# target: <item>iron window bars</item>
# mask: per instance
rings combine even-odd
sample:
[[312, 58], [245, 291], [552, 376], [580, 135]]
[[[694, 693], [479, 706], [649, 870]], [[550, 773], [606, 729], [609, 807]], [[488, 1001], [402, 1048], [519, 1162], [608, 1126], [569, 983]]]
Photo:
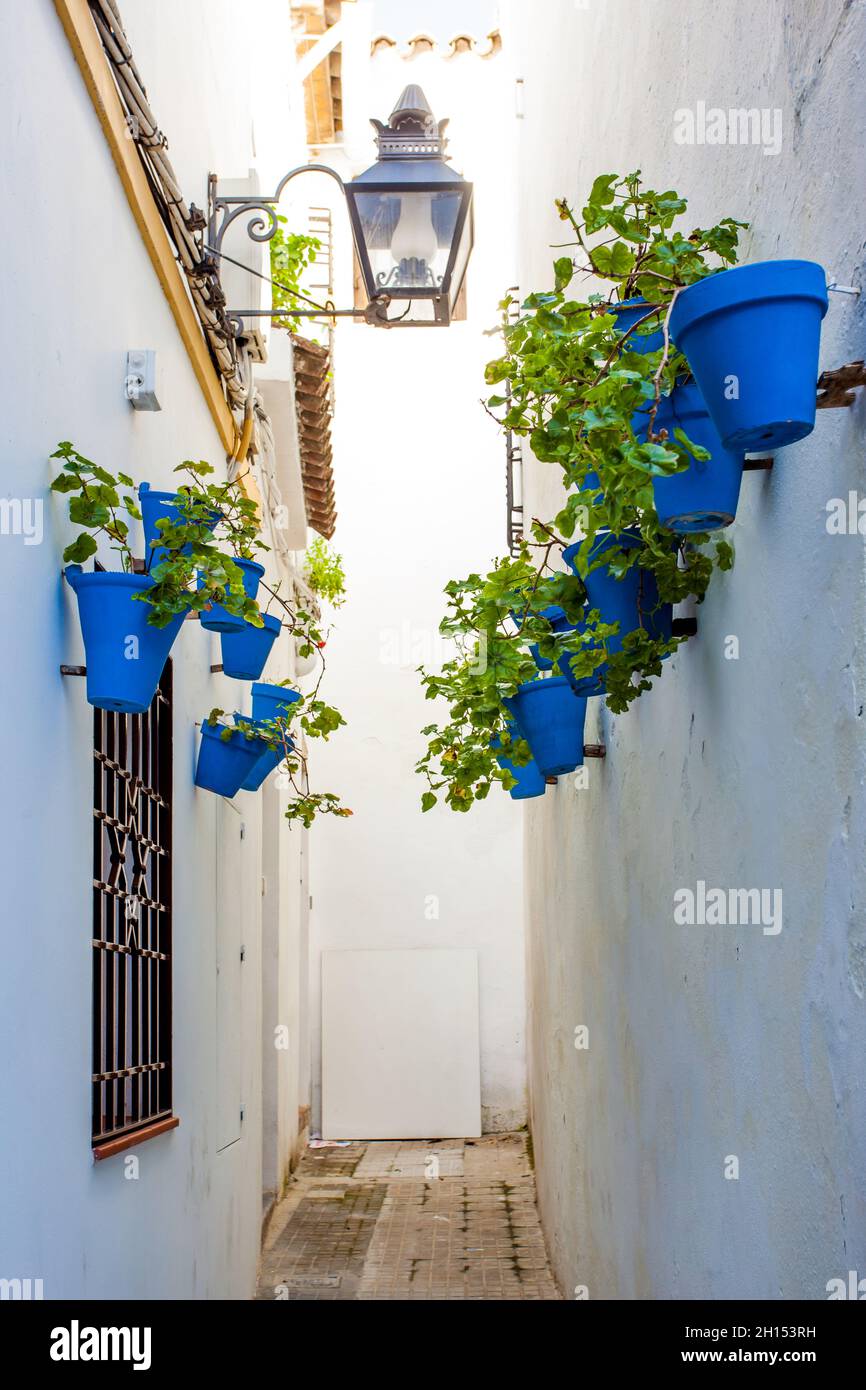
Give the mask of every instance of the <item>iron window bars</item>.
[[94, 1148], [169, 1120], [172, 1113], [171, 1001], [172, 665], [168, 661], [149, 711], [143, 715], [126, 715], [94, 709], [93, 916], [93, 1031], [92, 1136]]

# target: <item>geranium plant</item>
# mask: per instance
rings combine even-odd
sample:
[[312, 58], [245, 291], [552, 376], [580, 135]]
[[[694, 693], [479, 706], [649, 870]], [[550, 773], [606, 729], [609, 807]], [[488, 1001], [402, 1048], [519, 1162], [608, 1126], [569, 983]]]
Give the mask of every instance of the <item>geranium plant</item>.
[[[525, 543], [516, 557], [499, 560], [487, 575], [474, 574], [446, 585], [447, 612], [439, 631], [454, 642], [455, 654], [436, 674], [420, 669], [427, 699], [444, 698], [449, 708], [448, 720], [423, 729], [429, 746], [415, 769], [424, 775], [428, 784], [422, 798], [422, 809], [431, 810], [441, 792], [452, 810], [469, 811], [474, 801], [484, 799], [495, 782], [510, 790], [516, 779], [496, 761], [503, 752], [520, 767], [529, 761], [529, 749], [522, 739], [513, 744], [509, 728], [511, 717], [503, 701], [516, 693], [521, 684], [538, 676], [536, 661], [528, 649], [534, 645], [542, 657], [555, 663], [567, 657], [576, 678], [591, 676], [606, 657], [599, 639], [609, 634], [607, 625], [578, 629], [585, 616], [586, 593], [581, 579], [554, 568], [549, 561], [559, 539], [550, 536], [534, 544]], [[574, 626], [568, 631], [555, 631], [545, 612], [558, 607]]]
[[345, 600], [345, 576], [341, 555], [334, 552], [323, 537], [317, 537], [306, 550], [304, 561], [304, 576], [313, 593], [334, 607], [340, 607]]
[[[510, 775], [498, 767], [489, 739], [506, 735], [507, 711], [502, 700], [539, 673], [529, 646], [561, 671], [566, 660], [577, 678], [604, 664], [606, 700], [613, 711], [623, 711], [662, 673], [662, 662], [685, 638], [652, 634], [641, 625], [626, 634], [602, 622], [598, 610], [588, 609], [582, 580], [602, 565], [618, 578], [634, 566], [653, 575], [660, 605], [703, 599], [714, 569], [730, 569], [734, 556], [729, 542], [694, 533], [685, 540], [662, 528], [654, 507], [652, 479], [680, 471], [709, 455], [677, 428], [672, 435], [654, 426], [659, 403], [689, 367], [671, 343], [667, 324], [680, 289], [735, 262], [739, 230], [747, 224], [730, 219], [684, 233], [673, 226], [688, 204], [678, 193], [644, 188], [639, 171], [626, 176], [599, 175], [579, 215], [564, 198], [556, 208], [573, 235], [554, 264], [553, 288], [529, 295], [517, 313], [510, 297], [501, 304], [504, 352], [485, 369], [487, 385], [507, 384], [506, 390], [487, 399], [486, 408], [505, 429], [527, 437], [536, 459], [560, 466], [565, 493], [563, 505], [552, 520], [535, 518], [517, 560], [500, 561], [487, 576], [474, 575], [446, 586], [449, 610], [440, 631], [458, 639], [459, 654], [437, 674], [421, 673], [428, 698], [443, 697], [449, 701], [449, 721], [424, 729], [429, 746], [417, 769], [429, 779], [422, 803], [429, 810], [442, 788], [452, 809], [464, 810], [487, 795], [494, 780], [508, 787]], [[575, 630], [556, 632], [542, 614], [554, 604], [563, 609]], [[560, 553], [577, 536], [573, 576], [561, 573]], [[605, 530], [628, 541], [598, 553], [593, 544]], [[630, 326], [620, 328], [618, 307], [628, 301], [633, 311]], [[575, 281], [590, 280], [589, 293], [575, 292]]]
[[[232, 613], [260, 626], [261, 619], [256, 601], [245, 594], [242, 573], [234, 558], [252, 558], [255, 551], [268, 549], [259, 539], [256, 504], [244, 493], [239, 480], [221, 484], [203, 481], [215, 470], [206, 461], [187, 461], [174, 470], [187, 478], [176, 493], [177, 520], [163, 519], [158, 522], [159, 539], [153, 543], [166, 553], [150, 572], [154, 582], [138, 597], [150, 606], [149, 624], [164, 628], [174, 616], [189, 609], [198, 613], [218, 601]], [[52, 490], [69, 495], [69, 520], [84, 528], [63, 553], [64, 562], [82, 563], [97, 553], [99, 536], [106, 536], [125, 573], [134, 572], [136, 561], [129, 542], [129, 526], [122, 514], [140, 520], [141, 514], [132, 491], [136, 485], [126, 472], [111, 473], [78, 452], [70, 441], [63, 441], [50, 457], [62, 460], [62, 471], [51, 483]]]
[[[320, 699], [315, 692], [307, 697], [301, 697], [292, 707], [291, 717], [281, 716], [273, 719], [254, 721], [236, 716], [232, 726], [226, 726], [219, 737], [229, 741], [236, 729], [259, 740], [270, 749], [280, 753], [279, 775], [282, 788], [290, 793], [284, 817], [309, 829], [317, 815], [332, 814], [341, 817], [352, 816], [352, 811], [343, 805], [336, 793], [311, 791], [307, 755], [299, 749], [298, 726], [308, 738], [326, 738], [346, 722], [337, 710]], [[215, 727], [225, 715], [225, 711], [215, 707], [205, 721]]]

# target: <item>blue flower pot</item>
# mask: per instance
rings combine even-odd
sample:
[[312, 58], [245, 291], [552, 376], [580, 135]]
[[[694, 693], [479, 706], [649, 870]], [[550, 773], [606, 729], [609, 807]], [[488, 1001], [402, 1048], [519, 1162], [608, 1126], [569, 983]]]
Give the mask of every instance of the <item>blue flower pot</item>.
[[[149, 483], [145, 482], [139, 486], [138, 495], [143, 524], [146, 568], [149, 573], [168, 556], [168, 549], [158, 544], [161, 536], [157, 523], [162, 520], [167, 520], [173, 525], [183, 524], [187, 520], [178, 506], [178, 494], [174, 492], [160, 491], [151, 488]], [[209, 524], [209, 530], [214, 530], [221, 517], [220, 511], [213, 510]], [[190, 547], [184, 547], [181, 553], [190, 554]]]
[[260, 628], [246, 622], [243, 630], [237, 633], [222, 631], [221, 642], [223, 673], [234, 679], [255, 681], [260, 677], [281, 628], [281, 620], [277, 617], [265, 614], [263, 618], [264, 627]]
[[258, 791], [267, 778], [284, 760], [292, 750], [294, 746], [293, 740], [287, 736], [285, 745], [281, 745], [274, 750], [261, 741], [261, 751], [258, 759], [239, 789], [252, 792]]
[[[681, 428], [694, 443], [706, 449], [712, 457], [706, 461], [693, 459], [687, 470], [665, 477], [653, 477], [653, 488], [655, 507], [662, 525], [677, 533], [705, 532], [722, 528], [732, 523], [736, 514], [744, 464], [743, 452], [724, 448], [695, 381], [677, 384], [672, 394], [661, 399], [655, 421], [655, 431], [665, 428], [672, 439], [676, 428]], [[642, 415], [640, 437], [645, 438], [648, 426]]]
[[[647, 302], [641, 296], [609, 305], [609, 311], [615, 316], [617, 332], [626, 334], [648, 311]], [[626, 341], [625, 350], [647, 354], [662, 348], [664, 343], [664, 332], [660, 328], [654, 331], [635, 331]]]
[[135, 597], [155, 584], [150, 576], [103, 571], [85, 573], [80, 566], [70, 565], [64, 574], [77, 597], [87, 672], [87, 701], [96, 707], [128, 714], [142, 714], [148, 710], [156, 692], [165, 663], [186, 616], [185, 612], [176, 615], [167, 626], [158, 628], [148, 624], [151, 607]]
[[724, 448], [746, 452], [776, 449], [805, 437], [814, 429], [821, 321], [828, 307], [825, 272], [821, 266], [809, 261], [781, 260], [742, 266], [711, 275], [681, 291], [673, 308], [670, 326], [676, 345], [686, 356]]
[[562, 775], [582, 765], [586, 701], [575, 694], [565, 677], [551, 677], [524, 683], [513, 697], [506, 698], [504, 702], [515, 722], [520, 733], [529, 745], [535, 762], [542, 777]]
[[[544, 795], [546, 788], [546, 783], [534, 759], [520, 767], [498, 751], [502, 746], [501, 739], [497, 736], [491, 740], [491, 747], [494, 751], [500, 768], [509, 771], [517, 780], [517, 784], [508, 791], [512, 799], [527, 799]], [[508, 727], [509, 733], [513, 739], [520, 736], [516, 724], [510, 723]]]
[[[568, 620], [563, 609], [557, 605], [551, 605], [540, 611], [540, 615], [546, 619], [554, 632], [563, 632], [573, 630], [574, 625]], [[531, 644], [528, 649], [539, 670], [544, 671], [553, 669], [553, 661], [540, 656], [538, 644]], [[522, 614], [511, 609], [511, 616], [519, 630], [522, 629]]]
[[291, 717], [293, 704], [302, 699], [299, 691], [275, 684], [256, 682], [252, 687], [252, 717], [254, 721], [267, 721]]
[[195, 785], [201, 788], [226, 797], [232, 797], [238, 792], [262, 756], [261, 740], [248, 736], [240, 730], [233, 730], [229, 740], [223, 740], [221, 734], [227, 725], [203, 723], [201, 731], [201, 738], [195, 776]]
[[[604, 565], [585, 575], [588, 610], [599, 609], [601, 623], [610, 624], [619, 623], [619, 631], [607, 640], [607, 655], [618, 653], [627, 634], [643, 626], [652, 638], [670, 639], [673, 607], [669, 604], [660, 604], [657, 583], [651, 571], [639, 569], [633, 565], [620, 580]], [[639, 537], [631, 532], [615, 533], [605, 532], [596, 538], [590, 550], [590, 564], [610, 550], [635, 548], [639, 543]], [[568, 667], [566, 677], [577, 695], [588, 696], [603, 693], [608, 665], [605, 661], [590, 677], [576, 678]], [[580, 546], [579, 542], [564, 549], [563, 559], [577, 573], [575, 559]]]
[[[232, 614], [223, 604], [213, 603], [207, 611], [202, 611], [200, 615], [201, 625], [208, 630], [224, 633], [243, 633], [247, 623], [243, 617]], [[260, 581], [265, 572], [264, 567], [257, 562], [244, 559], [236, 559], [235, 563], [240, 567], [243, 573], [243, 586], [247, 597], [255, 599]]]

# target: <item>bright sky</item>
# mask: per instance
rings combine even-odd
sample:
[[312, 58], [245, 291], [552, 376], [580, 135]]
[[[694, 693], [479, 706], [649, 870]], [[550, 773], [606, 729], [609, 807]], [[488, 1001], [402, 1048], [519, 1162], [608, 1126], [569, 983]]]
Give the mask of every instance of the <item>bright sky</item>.
[[457, 31], [464, 31], [483, 38], [495, 26], [499, 7], [498, 0], [374, 0], [373, 13], [373, 33], [389, 33], [400, 43], [418, 32], [427, 32], [439, 41], [446, 41]]

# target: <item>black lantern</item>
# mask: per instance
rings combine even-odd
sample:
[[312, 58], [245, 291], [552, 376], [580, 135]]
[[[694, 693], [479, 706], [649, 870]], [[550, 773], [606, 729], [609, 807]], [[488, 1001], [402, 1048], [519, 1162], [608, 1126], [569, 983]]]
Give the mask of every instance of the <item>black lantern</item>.
[[437, 123], [421, 88], [412, 84], [404, 90], [386, 127], [374, 119], [379, 155], [375, 164], [345, 186], [357, 254], [369, 301], [378, 305], [378, 320], [392, 326], [448, 326], [462, 285], [473, 241], [472, 187], [444, 162], [446, 119]]
[[[273, 195], [236, 196], [219, 194], [216, 175], [209, 174], [206, 255], [245, 267], [223, 251], [223, 238], [236, 219], [250, 215], [246, 231], [253, 242], [266, 242], [273, 237], [279, 224], [277, 208], [287, 183], [305, 172], [327, 173], [346, 194], [356, 251], [369, 300], [367, 308], [338, 309], [331, 303], [296, 309], [225, 308], [225, 318], [237, 337], [244, 336], [246, 319], [263, 317], [360, 318], [376, 326], [448, 326], [462, 285], [473, 242], [472, 187], [444, 162], [446, 120], [436, 122], [421, 88], [412, 84], [404, 90], [387, 126], [375, 120], [379, 157], [374, 165], [347, 185], [331, 167], [315, 163], [294, 168], [282, 177]], [[205, 258], [201, 266], [206, 269], [212, 264]]]

